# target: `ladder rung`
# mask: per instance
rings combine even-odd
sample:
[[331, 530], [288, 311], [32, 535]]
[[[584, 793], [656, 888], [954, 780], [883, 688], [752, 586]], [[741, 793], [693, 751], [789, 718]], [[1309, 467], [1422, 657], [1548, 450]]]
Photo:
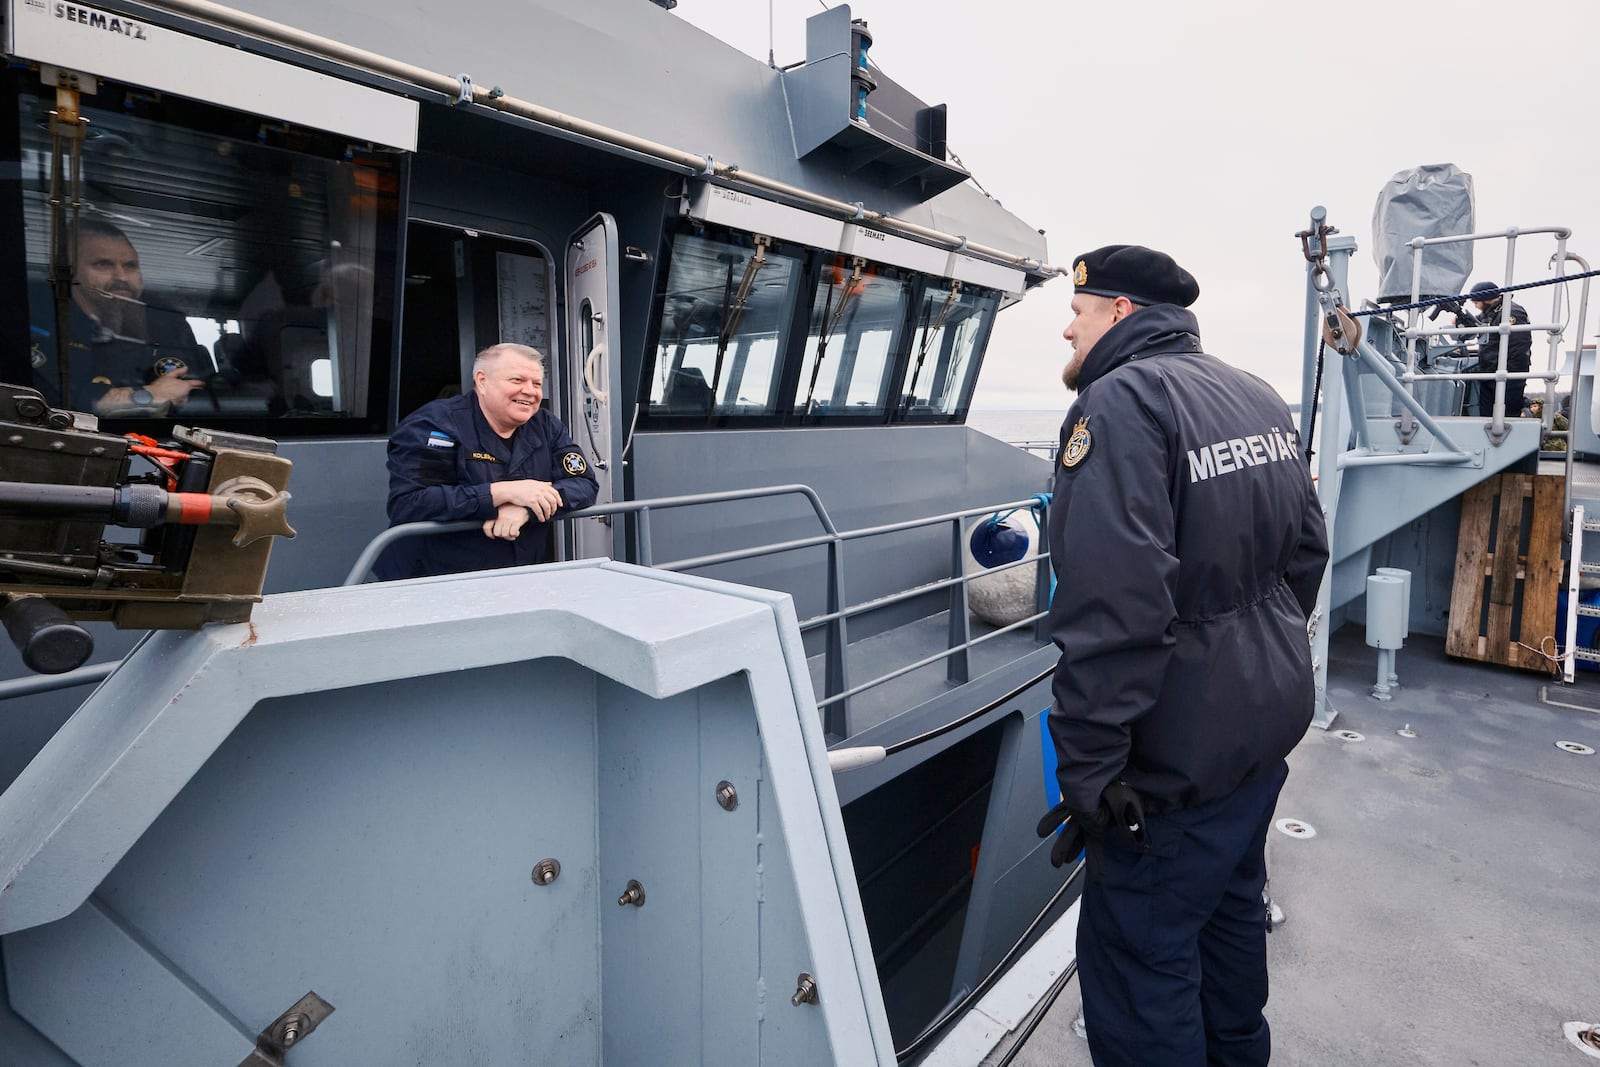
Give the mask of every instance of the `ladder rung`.
[[1585, 520], [1582, 525], [1584, 530], [1590, 532], [1600, 531], [1600, 520]]
[[1600, 617], [1600, 605], [1579, 604], [1576, 609], [1579, 616]]
[[1600, 574], [1600, 563], [1596, 563], [1580, 562], [1580, 573], [1591, 574]]
[[1600, 651], [1596, 651], [1584, 648], [1577, 648], [1572, 650], [1575, 659], [1591, 662], [1600, 662]]

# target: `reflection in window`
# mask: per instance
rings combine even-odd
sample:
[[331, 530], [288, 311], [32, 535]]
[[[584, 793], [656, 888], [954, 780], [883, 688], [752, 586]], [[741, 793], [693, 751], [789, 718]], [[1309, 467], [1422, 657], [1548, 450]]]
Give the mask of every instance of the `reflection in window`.
[[910, 284], [881, 268], [858, 261], [836, 261], [825, 267], [813, 300], [810, 328], [794, 410], [809, 415], [875, 415], [885, 413], [894, 353], [903, 324]]
[[649, 388], [650, 412], [677, 415], [757, 415], [775, 412], [779, 362], [785, 332], [792, 316], [799, 260], [760, 240], [752, 241], [680, 233], [674, 240], [662, 311], [661, 330]]
[[909, 417], [955, 414], [968, 394], [977, 359], [998, 305], [997, 295], [963, 287], [960, 283], [942, 282], [928, 285], [916, 318], [904, 402]]
[[[370, 381], [375, 323], [390, 299], [375, 284], [391, 266], [398, 184], [395, 160], [310, 132], [105, 84], [83, 103], [89, 127], [76, 165], [84, 193], [75, 238], [61, 241], [60, 262], [52, 263], [52, 225], [70, 235], [74, 213], [51, 207], [52, 154], [48, 99], [31, 86], [19, 93], [21, 174], [31, 346], [36, 384], [54, 403], [108, 417], [167, 418], [178, 413], [210, 421], [271, 416], [368, 417], [384, 408]], [[66, 188], [75, 164], [68, 155], [57, 178]]]

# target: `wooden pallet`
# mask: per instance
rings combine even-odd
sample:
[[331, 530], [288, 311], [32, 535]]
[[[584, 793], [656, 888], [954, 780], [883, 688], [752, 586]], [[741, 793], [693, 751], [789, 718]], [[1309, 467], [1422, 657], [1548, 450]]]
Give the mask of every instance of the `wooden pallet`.
[[1546, 672], [1551, 670], [1550, 661], [1537, 650], [1555, 654], [1557, 601], [1561, 576], [1564, 485], [1562, 476], [1506, 473], [1486, 480], [1464, 493], [1446, 648], [1451, 656]]

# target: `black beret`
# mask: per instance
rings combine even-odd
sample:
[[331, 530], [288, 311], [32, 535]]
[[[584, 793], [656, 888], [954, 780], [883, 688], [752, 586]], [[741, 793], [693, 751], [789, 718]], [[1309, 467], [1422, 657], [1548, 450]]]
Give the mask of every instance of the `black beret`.
[[1499, 295], [1496, 291], [1499, 287], [1492, 282], [1486, 281], [1481, 281], [1473, 285], [1469, 293], [1469, 299], [1490, 302], [1498, 299]]
[[1188, 308], [1199, 296], [1199, 286], [1193, 276], [1179, 266], [1170, 256], [1139, 245], [1109, 245], [1081, 255], [1075, 259], [1073, 278], [1076, 291], [1109, 297], [1125, 297], [1134, 303], [1143, 306], [1166, 303]]

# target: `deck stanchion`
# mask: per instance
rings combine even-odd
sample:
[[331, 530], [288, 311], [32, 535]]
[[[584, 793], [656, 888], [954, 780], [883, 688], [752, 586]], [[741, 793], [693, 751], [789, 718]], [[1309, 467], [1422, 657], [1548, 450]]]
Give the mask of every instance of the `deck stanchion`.
[[[951, 585], [949, 597], [948, 649], [956, 650], [947, 658], [947, 678], [951, 683], [961, 684], [969, 681], [970, 661], [968, 649], [970, 638], [970, 626], [968, 584], [963, 580]], [[963, 520], [956, 516], [952, 521], [952, 575], [957, 578], [963, 578], [965, 569], [963, 530]]]

